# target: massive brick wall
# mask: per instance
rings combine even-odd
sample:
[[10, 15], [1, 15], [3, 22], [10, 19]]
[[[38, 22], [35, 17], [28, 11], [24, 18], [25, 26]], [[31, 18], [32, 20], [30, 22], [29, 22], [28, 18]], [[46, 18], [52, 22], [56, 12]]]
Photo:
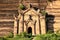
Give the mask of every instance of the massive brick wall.
[[14, 19], [14, 15], [17, 16], [18, 15], [18, 11], [16, 10], [0, 10], [0, 19]]
[[18, 14], [17, 10], [0, 10], [0, 36], [3, 36], [8, 34], [12, 32], [13, 34], [14, 32], [14, 22], [15, 18], [14, 20], [14, 15], [17, 16]]
[[18, 11], [19, 0], [0, 0], [0, 36], [3, 36], [9, 34], [11, 32], [15, 33], [14, 32], [14, 22], [15, 18], [14, 20], [14, 14], [17, 18], [18, 13], [17, 9]]
[[49, 2], [47, 6], [46, 10], [48, 13], [48, 15], [52, 15], [54, 17], [48, 17], [47, 19], [49, 20], [48, 25], [49, 28], [52, 28], [53, 26], [53, 31], [55, 31], [55, 32], [59, 30], [60, 30], [60, 1], [58, 0], [50, 2]]
[[7, 21], [3, 22], [0, 21], [0, 36], [4, 36], [10, 34], [12, 32], [13, 33], [14, 29], [13, 31], [14, 27], [14, 22], [5, 22]]
[[17, 10], [18, 8], [19, 0], [0, 0], [0, 10]]
[[11, 31], [13, 34], [14, 30], [14, 20], [15, 20], [13, 15], [17, 16], [15, 15], [17, 15], [17, 11], [15, 10], [0, 10], [0, 36], [3, 36], [9, 34]]

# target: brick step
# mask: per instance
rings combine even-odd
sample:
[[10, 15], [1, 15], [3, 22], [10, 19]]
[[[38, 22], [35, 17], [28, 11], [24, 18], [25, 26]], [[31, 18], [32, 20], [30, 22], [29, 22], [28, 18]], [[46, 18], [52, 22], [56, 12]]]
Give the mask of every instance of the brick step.
[[59, 25], [60, 23], [59, 21], [59, 23], [55, 22], [57, 23], [49, 23], [46, 25]]
[[0, 27], [1, 25], [6, 26], [13, 26], [15, 24], [11, 22], [12, 23], [6, 22], [0, 22]]
[[49, 22], [59, 23], [60, 21], [60, 20], [46, 20]]
[[[31, 3], [32, 6], [37, 6], [37, 5], [41, 7], [43, 7], [47, 5], [47, 3], [45, 2], [43, 3]], [[29, 3], [24, 3], [22, 4], [27, 5]]]
[[55, 22], [59, 23], [60, 21], [60, 20], [48, 20], [48, 22], [52, 22], [57, 23]]
[[16, 8], [0, 8], [0, 10], [19, 10]]
[[0, 10], [17, 10], [18, 8], [18, 4], [0, 4]]
[[6, 28], [5, 29], [3, 28], [1, 29], [0, 27], [0, 32], [13, 32], [13, 28], [10, 29]]
[[14, 4], [12, 3], [18, 3], [19, 1], [20, 0], [15, 1], [17, 0], [0, 0], [0, 4], [3, 4], [8, 3], [6, 4], [10, 3]]
[[60, 20], [60, 16], [58, 17], [46, 17], [47, 20]]
[[1, 21], [0, 19], [0, 27], [2, 28], [6, 27], [4, 28], [13, 28], [14, 27], [14, 23], [10, 21], [11, 22], [7, 21]]
[[47, 20], [48, 25], [47, 23], [48, 27], [49, 26], [53, 24], [59, 24], [60, 26], [60, 17], [54, 17], [56, 18], [48, 17]]
[[12, 17], [0, 17], [0, 19], [15, 19]]
[[10, 28], [14, 28], [14, 26], [12, 25], [0, 25], [0, 28], [5, 28], [3, 27]]
[[40, 4], [41, 3], [47, 2], [47, 0], [40, 0]]
[[46, 10], [47, 12], [56, 13], [60, 13], [60, 8], [47, 8]]
[[53, 5], [60, 5], [60, 1], [58, 0], [57, 1], [53, 1]]
[[9, 8], [18, 7], [18, 4], [0, 4], [0, 8]]
[[48, 5], [47, 8], [60, 8], [60, 5], [56, 5], [50, 4], [52, 5]]
[[51, 10], [60, 10], [60, 8], [46, 8], [46, 11]]
[[49, 11], [47, 10], [52, 11], [54, 12], [55, 11], [59, 12], [60, 10], [60, 8], [47, 8], [46, 11]]
[[[54, 26], [56, 26], [60, 27], [60, 22], [54, 22], [54, 23], [52, 22], [48, 22], [47, 25], [51, 27], [52, 26], [56, 27]], [[60, 20], [59, 19], [59, 21], [60, 21]]]
[[14, 25], [2, 24], [0, 24], [0, 28], [14, 28]]
[[54, 31], [52, 29], [54, 28], [52, 26], [48, 26], [48, 29]]
[[10, 32], [0, 32], [0, 37], [1, 37], [9, 35]]
[[59, 14], [60, 13], [60, 9], [47, 9], [49, 10], [45, 10], [49, 13], [53, 13], [54, 15], [54, 13]]
[[1, 27], [0, 25], [0, 29], [13, 29], [15, 27], [11, 27], [5, 26], [7, 27]]
[[13, 29], [0, 29], [0, 32], [13, 32]]
[[[5, 31], [3, 32], [4, 31], [0, 32], [0, 37], [7, 36], [11, 33], [11, 32], [7, 32]], [[12, 32], [12, 33], [13, 33], [14, 32]]]
[[54, 8], [60, 8], [60, 1], [53, 1], [52, 3], [48, 3], [47, 7]]
[[56, 24], [50, 24], [48, 25], [48, 29], [60, 29], [60, 22], [59, 24], [55, 23]]
[[41, 1], [37, 0], [24, 0], [24, 2], [31, 3], [35, 3], [42, 2], [46, 2], [48, 0], [39, 0]]
[[60, 26], [58, 26], [55, 25], [53, 26], [54, 30], [58, 29], [56, 30], [60, 30]]
[[60, 12], [58, 13], [47, 12], [49, 16], [50, 15], [53, 16], [55, 18], [56, 17], [60, 17]]

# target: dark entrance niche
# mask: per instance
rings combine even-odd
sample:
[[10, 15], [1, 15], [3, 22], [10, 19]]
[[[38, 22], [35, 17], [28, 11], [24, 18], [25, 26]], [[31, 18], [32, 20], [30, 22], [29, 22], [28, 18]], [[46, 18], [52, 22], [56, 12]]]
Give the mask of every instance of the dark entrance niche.
[[54, 31], [53, 23], [54, 24], [55, 23], [54, 20], [55, 16], [53, 15], [52, 15], [48, 14], [50, 15], [46, 14], [46, 31], [50, 33], [53, 33]]
[[28, 30], [28, 34], [32, 33], [32, 28], [30, 27], [29, 26], [27, 32]]

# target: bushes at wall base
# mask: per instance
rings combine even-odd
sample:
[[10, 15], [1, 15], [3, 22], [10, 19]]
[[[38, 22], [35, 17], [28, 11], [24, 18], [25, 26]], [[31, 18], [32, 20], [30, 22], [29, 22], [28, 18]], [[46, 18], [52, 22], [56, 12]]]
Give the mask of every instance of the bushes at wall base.
[[[0, 40], [32, 40], [31, 36], [29, 34], [28, 36], [26, 32], [22, 32], [20, 35], [16, 35], [14, 38], [11, 32], [10, 35], [6, 36], [0, 38]], [[30, 38], [29, 39], [29, 37], [30, 37]]]
[[30, 38], [9, 38], [6, 40], [33, 40]]
[[56, 34], [52, 33], [53, 34], [49, 34], [39, 35], [34, 38], [34, 40], [60, 40], [60, 34]]

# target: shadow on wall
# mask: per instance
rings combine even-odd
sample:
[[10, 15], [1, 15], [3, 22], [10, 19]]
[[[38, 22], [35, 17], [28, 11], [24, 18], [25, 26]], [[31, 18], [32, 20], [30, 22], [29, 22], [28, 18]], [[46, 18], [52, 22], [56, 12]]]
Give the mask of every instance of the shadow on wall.
[[54, 32], [54, 28], [53, 25], [55, 23], [54, 20], [55, 16], [54, 15], [50, 15], [46, 14], [46, 32], [54, 33], [52, 32]]

